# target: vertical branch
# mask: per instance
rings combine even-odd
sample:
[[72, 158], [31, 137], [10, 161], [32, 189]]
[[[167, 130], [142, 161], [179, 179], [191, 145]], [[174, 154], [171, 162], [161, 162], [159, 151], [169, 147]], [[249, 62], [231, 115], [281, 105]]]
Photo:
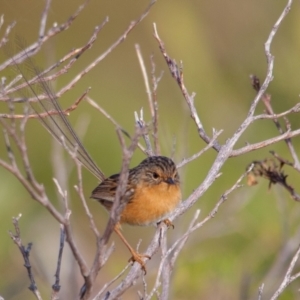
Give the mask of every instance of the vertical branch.
[[57, 266], [55, 274], [55, 282], [52, 286], [52, 291], [51, 300], [58, 300], [59, 298], [58, 294], [60, 290], [61, 286], [60, 285], [60, 273], [62, 260], [62, 256], [64, 247], [65, 238], [65, 234], [63, 225], [60, 225], [60, 237], [59, 250], [57, 262]]
[[145, 123], [143, 115], [143, 109], [140, 110], [140, 114], [139, 116], [137, 112], [135, 112], [135, 121], [136, 125], [140, 128], [140, 130], [144, 131], [143, 136], [146, 146], [146, 152], [148, 156], [152, 156], [154, 155], [151, 144], [149, 135], [147, 131], [146, 132], [147, 128], [146, 123]]
[[153, 54], [150, 58], [151, 62], [151, 66], [152, 66], [151, 70], [152, 90], [152, 98], [154, 110], [153, 121], [153, 130], [154, 146], [154, 150], [157, 156], [158, 155], [161, 153], [160, 148], [158, 134], [158, 111], [157, 92], [158, 82], [159, 82], [162, 76], [162, 74], [161, 73], [160, 77], [156, 78], [155, 73], [155, 64]]
[[168, 259], [167, 254], [167, 236], [168, 235], [164, 234], [161, 239], [161, 243], [162, 257], [167, 257], [164, 261], [161, 276], [161, 285], [162, 289], [160, 297], [160, 300], [167, 300], [169, 299], [170, 287], [171, 282], [172, 268]]
[[154, 109], [151, 92], [149, 84], [149, 81], [145, 64], [142, 55], [140, 47], [138, 44], [135, 44], [135, 47], [137, 55], [141, 70], [144, 81], [145, 86], [148, 99], [148, 102], [151, 115], [153, 118], [154, 113]]
[[45, 34], [46, 25], [47, 21], [48, 13], [50, 8], [51, 2], [51, 0], [46, 0], [46, 5], [42, 14], [40, 25], [39, 32], [39, 38], [41, 39]]
[[22, 243], [21, 235], [19, 225], [18, 223], [21, 216], [21, 213], [18, 217], [14, 217], [13, 219], [13, 223], [15, 228], [15, 234], [13, 234], [10, 230], [9, 233], [11, 238], [18, 247], [23, 257], [24, 261], [24, 265], [27, 270], [28, 276], [30, 280], [30, 283], [29, 290], [32, 291], [35, 296], [38, 300], [42, 300], [41, 296], [36, 284], [32, 271], [29, 256], [32, 247], [32, 243], [29, 243], [27, 247], [25, 247]]

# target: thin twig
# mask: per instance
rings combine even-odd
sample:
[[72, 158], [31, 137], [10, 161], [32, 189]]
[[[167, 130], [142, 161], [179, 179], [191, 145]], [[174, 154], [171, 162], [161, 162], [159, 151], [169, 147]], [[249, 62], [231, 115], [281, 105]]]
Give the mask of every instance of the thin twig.
[[[38, 37], [38, 40], [26, 48], [25, 51], [28, 55], [29, 56], [33, 56], [38, 52], [39, 52], [42, 46], [46, 41], [65, 30], [69, 29], [73, 22], [78, 16], [81, 12], [86, 6], [90, 0], [86, 0], [77, 10], [74, 14], [69, 17], [67, 21], [61, 24], [56, 24], [51, 27], [43, 37]], [[0, 65], [0, 71], [4, 69], [8, 66], [14, 64], [14, 62], [20, 63], [28, 57], [24, 57], [24, 53], [22, 50], [22, 52], [15, 55]]]
[[214, 143], [219, 136], [223, 131], [224, 130], [219, 130], [221, 131], [215, 131], [211, 140], [204, 148], [197, 153], [188, 158], [184, 159], [179, 163], [177, 164], [177, 168], [180, 168], [194, 160], [201, 156], [204, 153], [211, 148], [212, 148]]
[[[257, 115], [253, 117], [253, 121], [264, 119], [276, 119], [289, 115], [293, 113], [296, 113], [300, 112], [300, 103], [298, 103], [290, 109], [284, 112], [277, 114], [274, 113], [270, 114], [265, 114]], [[282, 133], [283, 133], [283, 131], [279, 132]]]
[[[15, 26], [16, 22], [12, 22], [11, 24], [7, 26], [6, 30], [3, 37], [1, 38], [0, 43], [0, 48], [2, 48], [8, 41], [8, 37], [10, 33], [14, 26]], [[1, 18], [1, 19], [3, 18], [3, 14]]]
[[264, 287], [264, 284], [263, 284], [259, 287], [258, 294], [258, 300], [262, 300], [262, 296]]
[[[146, 90], [146, 91], [148, 98], [148, 102], [151, 115], [153, 124], [156, 129], [155, 133], [156, 139], [156, 144], [158, 143], [157, 138], [158, 140], [157, 131], [157, 107], [155, 107], [154, 99], [152, 98], [152, 94], [150, 89], [149, 80], [147, 73], [145, 64], [142, 55], [140, 48], [138, 44], [135, 45], [135, 46], [138, 58], [142, 73]], [[153, 151], [151, 145], [150, 140], [148, 135], [145, 135], [144, 137], [148, 154], [149, 156], [158, 155], [157, 151]], [[135, 114], [136, 118], [136, 122], [142, 127], [146, 125], [143, 119], [143, 112], [142, 108], [140, 112], [140, 116], [139, 118], [136, 112]], [[157, 146], [156, 145], [155, 150], [157, 150]]]
[[110, 281], [105, 284], [104, 285], [101, 289], [93, 299], [94, 300], [100, 300], [100, 298], [106, 289], [112, 285], [114, 283], [120, 278], [121, 278], [121, 277], [131, 265], [131, 263], [127, 264], [123, 270], [116, 276]]
[[40, 40], [45, 34], [45, 32], [47, 21], [48, 13], [50, 8], [51, 0], [46, 0], [46, 5], [42, 14], [41, 21], [40, 20], [39, 36]]
[[52, 286], [52, 291], [51, 300], [55, 300], [59, 299], [58, 293], [59, 293], [61, 287], [60, 284], [60, 273], [62, 260], [62, 256], [64, 247], [65, 238], [65, 234], [63, 225], [61, 223], [60, 228], [60, 237], [59, 250], [57, 262], [57, 267], [54, 277], [55, 275], [55, 282]]
[[291, 261], [287, 271], [283, 280], [281, 284], [277, 290], [272, 297], [271, 300], [276, 300], [283, 292], [287, 286], [298, 278], [300, 277], [300, 272], [292, 276], [292, 272], [299, 258], [300, 254], [300, 245], [299, 245], [297, 250]]
[[147, 125], [144, 120], [143, 113], [143, 109], [141, 109], [139, 115], [136, 111], [134, 114], [135, 118], [135, 122], [138, 127], [144, 132], [143, 136], [146, 146], [146, 152], [148, 156], [153, 156], [154, 154], [150, 140], [150, 138], [147, 129]]
[[[87, 204], [86, 199], [84, 195], [82, 180], [82, 176], [81, 165], [74, 157], [74, 161], [77, 167], [77, 172], [78, 184], [74, 186], [74, 187], [77, 192], [79, 196], [86, 214], [88, 216], [90, 224], [90, 227], [95, 235], [96, 238], [100, 238], [100, 234], [95, 223], [94, 218]], [[74, 156], [76, 156], [75, 153]]]
[[138, 44], [135, 44], [135, 47], [139, 63], [143, 77], [146, 90], [146, 95], [147, 93], [149, 107], [152, 118], [154, 114], [154, 108], [153, 103], [151, 97], [151, 93], [150, 89], [149, 80], [147, 73], [146, 67], [143, 59], [140, 47]]
[[[87, 97], [87, 101], [90, 105], [96, 109], [102, 114], [117, 128], [127, 137], [131, 140], [132, 138], [130, 134], [118, 123], [117, 122], [113, 117], [104, 110], [101, 106], [88, 96]], [[143, 153], [147, 153], [146, 152], [145, 148], [140, 144], [142, 143], [138, 143], [138, 147]]]
[[154, 150], [155, 154], [158, 155], [161, 153], [160, 148], [158, 134], [158, 107], [157, 94], [158, 82], [161, 80], [163, 72], [158, 79], [155, 75], [155, 66], [154, 57], [152, 54], [150, 58], [151, 60], [151, 64], [152, 68], [151, 69], [152, 89], [152, 96], [151, 98], [153, 103], [154, 111], [153, 120], [152, 118], [153, 126]]
[[194, 227], [195, 223], [199, 217], [200, 213], [200, 210], [196, 210], [193, 219], [192, 219], [184, 237], [185, 238], [180, 238], [180, 241], [176, 241], [170, 249], [164, 253], [163, 254], [157, 274], [155, 283], [153, 288], [151, 292], [145, 299], [146, 300], [151, 300], [154, 295], [158, 290], [161, 285], [161, 278], [165, 265], [166, 259], [175, 248], [175, 246], [179, 245], [178, 249], [182, 249], [181, 245], [185, 243], [189, 236], [191, 229]]
[[276, 143], [280, 141], [300, 135], [300, 129], [299, 129], [292, 131], [288, 131], [279, 136], [265, 140], [264, 141], [248, 145], [241, 148], [240, 149], [232, 150], [230, 156], [228, 157], [234, 157], [239, 156], [246, 153], [262, 148], [264, 148], [268, 146]]
[[[0, 118], [7, 119], [22, 119], [26, 118], [31, 119], [45, 118], [49, 116], [59, 115], [61, 113], [56, 110], [49, 110], [48, 112], [36, 114], [26, 114], [28, 115], [22, 114], [0, 114]], [[66, 109], [60, 112], [67, 116], [71, 113], [69, 112], [71, 112], [75, 110], [81, 102], [86, 96], [90, 89], [87, 89], [71, 106]]]
[[[277, 117], [274, 117], [274, 112], [273, 108], [271, 104], [271, 95], [265, 93], [265, 94], [262, 95], [262, 101], [265, 106], [267, 114], [271, 116], [274, 123], [276, 127], [280, 134], [282, 134], [285, 132], [278, 120], [277, 118], [288, 115], [288, 114], [298, 112], [300, 111], [300, 105], [299, 103], [297, 104], [292, 108], [286, 112], [277, 115]], [[296, 169], [300, 169], [300, 162], [297, 154], [290, 138], [286, 138], [285, 141], [290, 152], [294, 160], [294, 163], [296, 167]], [[255, 75], [251, 75], [250, 77], [252, 81], [252, 85], [256, 91], [258, 91], [260, 87], [260, 83], [259, 79]]]
[[[95, 27], [94, 31], [88, 42], [81, 47], [72, 50], [57, 62], [44, 70], [39, 69], [31, 63], [28, 65], [26, 71], [30, 70], [35, 76], [18, 85], [11, 88], [5, 87], [5, 95], [0, 98], [1, 101], [11, 101], [11, 97], [8, 95], [16, 92], [21, 90], [31, 85], [38, 83], [41, 81], [46, 82], [54, 81], [60, 76], [68, 72], [68, 71], [85, 51], [91, 48], [96, 40], [101, 29], [105, 26], [108, 21], [108, 18], [106, 18], [101, 25]], [[37, 98], [41, 100], [49, 99], [49, 95], [46, 93], [42, 93], [37, 96], [35, 95], [29, 98], [13, 98], [13, 102], [20, 103], [25, 102], [36, 102]], [[80, 78], [77, 78], [77, 80], [64, 86], [62, 89], [55, 94], [56, 99], [61, 97], [61, 96], [72, 88], [73, 88]], [[25, 42], [20, 39], [18, 43], [24, 60], [26, 57], [29, 62], [30, 60], [30, 55], [26, 52], [29, 47], [25, 48]], [[69, 59], [71, 60], [62, 68], [55, 73], [49, 76], [46, 75]], [[18, 64], [17, 61], [14, 61], [14, 65]]]
[[40, 293], [38, 289], [32, 272], [31, 267], [29, 256], [32, 247], [32, 243], [29, 243], [27, 247], [25, 247], [22, 243], [21, 235], [19, 225], [19, 220], [21, 216], [21, 213], [18, 217], [14, 217], [13, 219], [13, 223], [15, 228], [15, 234], [13, 234], [10, 230], [9, 233], [11, 238], [18, 247], [23, 257], [24, 261], [24, 265], [27, 270], [28, 276], [30, 280], [30, 283], [29, 290], [32, 291], [35, 296], [38, 300], [42, 300]]
[[[158, 43], [161, 52], [164, 57], [169, 69], [172, 76], [176, 81], [178, 85], [190, 110], [192, 119], [193, 119], [197, 127], [199, 135], [206, 143], [209, 143], [211, 139], [206, 133], [204, 129], [203, 125], [195, 107], [194, 102], [195, 94], [193, 93], [190, 95], [184, 83], [182, 65], [179, 67], [175, 60], [170, 57], [167, 53], [163, 42], [160, 38], [158, 34], [157, 28], [155, 22], [153, 25], [154, 32], [154, 36]], [[216, 140], [212, 147], [218, 151], [220, 150], [220, 146]]]

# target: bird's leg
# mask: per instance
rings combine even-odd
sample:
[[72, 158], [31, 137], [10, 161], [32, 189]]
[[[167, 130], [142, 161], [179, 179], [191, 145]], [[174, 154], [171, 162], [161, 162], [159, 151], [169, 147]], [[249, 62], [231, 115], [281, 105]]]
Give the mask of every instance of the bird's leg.
[[132, 255], [132, 256], [129, 260], [129, 262], [138, 262], [141, 266], [141, 267], [145, 274], [146, 274], [146, 268], [145, 263], [142, 258], [146, 258], [151, 259], [151, 258], [149, 255], [141, 254], [137, 252], [132, 248], [123, 235], [120, 230], [120, 225], [121, 224], [117, 223], [114, 228], [114, 230], [127, 247], [131, 253]]

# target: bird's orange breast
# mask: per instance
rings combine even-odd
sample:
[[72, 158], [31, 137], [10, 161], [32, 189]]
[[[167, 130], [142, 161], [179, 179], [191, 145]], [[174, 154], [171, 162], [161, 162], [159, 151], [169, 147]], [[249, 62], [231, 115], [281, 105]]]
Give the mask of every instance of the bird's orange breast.
[[131, 225], [141, 225], [139, 226], [149, 225], [153, 223], [156, 223], [166, 218], [176, 207], [181, 200], [181, 193], [179, 185], [172, 185], [162, 182], [156, 185], [150, 186], [144, 186], [138, 185], [136, 188], [133, 199], [127, 204], [121, 215], [120, 222], [123, 223], [127, 223]]

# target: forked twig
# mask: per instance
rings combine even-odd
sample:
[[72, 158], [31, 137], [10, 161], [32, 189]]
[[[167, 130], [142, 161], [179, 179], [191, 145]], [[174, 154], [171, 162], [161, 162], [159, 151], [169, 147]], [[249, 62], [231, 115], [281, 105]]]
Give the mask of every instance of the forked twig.
[[38, 300], [42, 300], [42, 298], [38, 289], [32, 272], [29, 256], [32, 247], [32, 243], [29, 243], [27, 247], [25, 247], [22, 243], [21, 235], [19, 225], [19, 220], [21, 216], [21, 213], [18, 217], [14, 217], [13, 219], [13, 223], [15, 228], [15, 234], [13, 234], [10, 230], [9, 233], [11, 238], [18, 247], [23, 257], [24, 261], [24, 265], [27, 270], [27, 273], [30, 280], [30, 283], [29, 290], [32, 291], [35, 296]]

